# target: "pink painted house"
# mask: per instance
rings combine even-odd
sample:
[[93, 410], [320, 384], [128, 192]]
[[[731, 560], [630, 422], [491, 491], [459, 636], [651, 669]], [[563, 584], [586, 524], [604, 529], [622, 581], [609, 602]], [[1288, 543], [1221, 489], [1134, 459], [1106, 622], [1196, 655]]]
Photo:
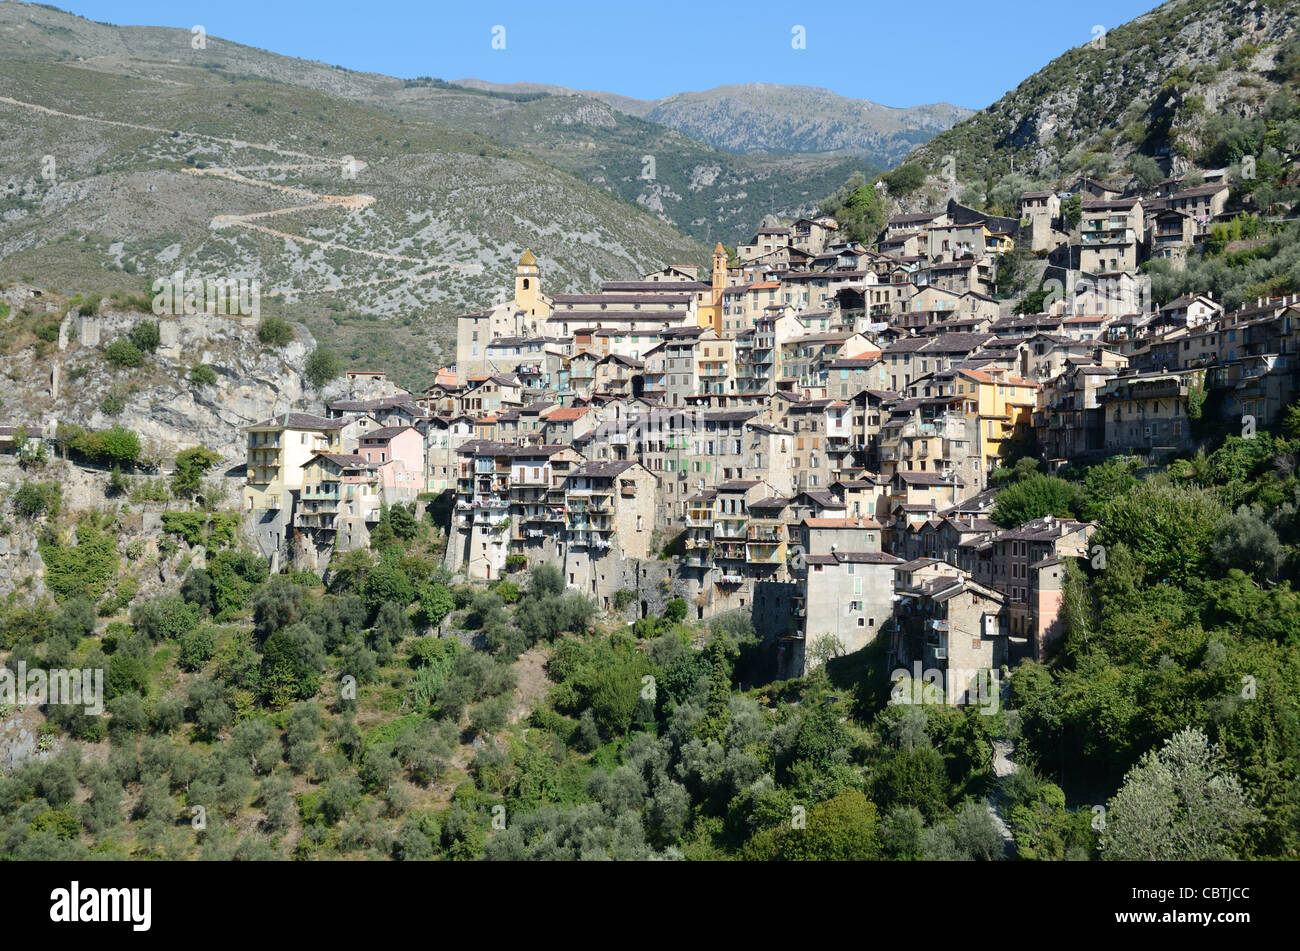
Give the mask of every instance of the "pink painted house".
[[426, 462], [424, 437], [414, 426], [401, 425], [373, 430], [360, 435], [358, 454], [377, 469], [382, 496], [386, 504], [413, 501], [423, 489]]

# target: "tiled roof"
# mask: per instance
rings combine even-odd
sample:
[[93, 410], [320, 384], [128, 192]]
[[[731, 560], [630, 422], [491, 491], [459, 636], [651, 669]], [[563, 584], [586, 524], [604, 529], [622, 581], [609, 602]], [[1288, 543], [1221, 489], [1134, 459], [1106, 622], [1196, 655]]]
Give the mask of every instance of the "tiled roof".
[[246, 429], [281, 428], [304, 430], [315, 430], [326, 431], [340, 429], [351, 422], [351, 418], [328, 419], [310, 414], [290, 412], [282, 416], [278, 416], [250, 425]]

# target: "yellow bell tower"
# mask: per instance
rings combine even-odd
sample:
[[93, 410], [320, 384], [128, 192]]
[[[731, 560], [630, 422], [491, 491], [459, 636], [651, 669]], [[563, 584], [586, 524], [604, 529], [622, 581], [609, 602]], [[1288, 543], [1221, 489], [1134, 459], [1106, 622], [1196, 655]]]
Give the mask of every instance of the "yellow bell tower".
[[727, 282], [727, 254], [722, 244], [717, 242], [712, 257], [712, 275], [709, 305], [700, 307], [698, 313], [699, 326], [711, 328], [720, 338], [723, 334], [723, 297]]
[[530, 318], [536, 318], [539, 304], [541, 275], [539, 265], [531, 250], [525, 250], [516, 268], [515, 285], [515, 303]]

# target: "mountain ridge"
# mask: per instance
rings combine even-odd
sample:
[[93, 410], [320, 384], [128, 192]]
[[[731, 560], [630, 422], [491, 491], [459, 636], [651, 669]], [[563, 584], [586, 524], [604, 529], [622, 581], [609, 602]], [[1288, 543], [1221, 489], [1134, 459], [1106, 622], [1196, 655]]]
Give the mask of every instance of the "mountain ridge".
[[545, 83], [496, 83], [472, 78], [451, 81], [453, 85], [489, 92], [528, 94], [577, 95], [595, 99], [625, 113], [671, 127], [709, 145], [740, 154], [788, 154], [842, 152], [860, 154], [881, 166], [893, 165], [915, 145], [974, 112], [947, 102], [895, 107], [840, 95], [822, 87], [755, 82], [723, 85], [700, 91], [684, 91], [651, 101], [595, 90], [581, 90]]

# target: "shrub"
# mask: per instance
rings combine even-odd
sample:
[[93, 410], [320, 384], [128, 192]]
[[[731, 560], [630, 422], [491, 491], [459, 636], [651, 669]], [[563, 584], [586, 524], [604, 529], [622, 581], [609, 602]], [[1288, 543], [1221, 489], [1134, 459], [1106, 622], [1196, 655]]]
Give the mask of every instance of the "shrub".
[[104, 462], [116, 465], [134, 465], [140, 453], [140, 442], [137, 434], [119, 425], [102, 432], [87, 431], [75, 426], [60, 424], [57, 431], [57, 439], [70, 451], [80, 455], [92, 462]]
[[203, 477], [221, 458], [219, 454], [202, 446], [197, 446], [177, 453], [176, 466], [171, 482], [171, 489], [176, 498], [193, 498], [199, 491]]
[[422, 613], [427, 624], [431, 626], [436, 626], [450, 613], [454, 606], [454, 600], [451, 593], [445, 585], [435, 583], [425, 586], [420, 593], [419, 599]]
[[104, 351], [105, 358], [116, 367], [134, 368], [143, 365], [143, 354], [137, 346], [127, 339], [123, 338], [112, 342]]
[[117, 571], [119, 561], [114, 537], [88, 521], [79, 525], [76, 531], [78, 545], [65, 547], [54, 540], [43, 540], [38, 546], [46, 570], [45, 586], [61, 601], [74, 596], [83, 596], [97, 601]]
[[990, 516], [995, 523], [1004, 528], [1017, 526], [1029, 521], [1051, 515], [1063, 518], [1071, 518], [1080, 504], [1078, 487], [1058, 477], [1036, 473], [999, 491]]
[[902, 196], [914, 191], [923, 184], [926, 176], [924, 168], [918, 164], [912, 163], [899, 166], [892, 171], [882, 176], [892, 196]]
[[116, 416], [121, 414], [125, 408], [125, 399], [120, 393], [114, 392], [109, 394], [101, 401], [100, 408], [102, 412], [109, 416]]
[[215, 652], [215, 636], [211, 627], [203, 626], [189, 632], [182, 637], [178, 661], [182, 669], [189, 671], [199, 671]]
[[500, 580], [492, 590], [504, 603], [509, 604], [517, 603], [522, 595], [522, 592], [518, 585], [511, 581], [507, 580]]
[[331, 351], [318, 347], [313, 353], [306, 363], [305, 372], [307, 379], [318, 388], [339, 376], [342, 371], [342, 365], [340, 359]]
[[129, 486], [121, 471], [120, 466], [115, 465], [111, 471], [109, 483], [107, 489], [107, 494], [116, 496], [126, 494]]
[[53, 342], [58, 339], [60, 326], [59, 322], [50, 322], [39, 327], [36, 331], [36, 336], [41, 340], [47, 342]]
[[199, 605], [190, 603], [178, 595], [169, 595], [139, 604], [131, 611], [131, 618], [137, 632], [146, 636], [154, 643], [179, 640], [196, 628], [203, 612]]
[[258, 330], [258, 339], [267, 346], [282, 347], [292, 342], [294, 335], [292, 325], [282, 318], [273, 316], [265, 318], [260, 322]]
[[140, 454], [140, 442], [137, 434], [119, 425], [115, 425], [110, 429], [99, 434], [103, 459], [116, 464], [134, 464]]
[[153, 321], [144, 321], [134, 326], [129, 334], [129, 341], [143, 353], [153, 353], [160, 344], [160, 333], [158, 324]]
[[45, 515], [57, 515], [61, 501], [61, 485], [55, 481], [46, 482], [29, 482], [24, 484], [14, 493], [13, 502], [15, 511], [24, 518], [32, 519]]
[[213, 368], [206, 364], [200, 364], [193, 367], [189, 372], [188, 377], [191, 382], [200, 385], [213, 385], [217, 384], [218, 380], [217, 374]]
[[686, 601], [681, 598], [674, 598], [667, 603], [663, 615], [663, 619], [671, 623], [677, 623], [685, 619], [688, 609]]

